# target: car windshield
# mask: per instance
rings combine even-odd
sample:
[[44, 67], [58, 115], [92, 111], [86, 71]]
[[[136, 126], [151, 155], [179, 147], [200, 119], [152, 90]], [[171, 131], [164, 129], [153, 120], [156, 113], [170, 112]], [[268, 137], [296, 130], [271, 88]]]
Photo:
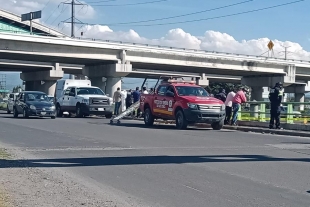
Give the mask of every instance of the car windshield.
[[26, 95], [25, 93], [26, 101], [49, 101], [49, 99], [47, 95], [43, 93], [27, 93]]
[[101, 89], [97, 88], [77, 88], [77, 95], [83, 95], [92, 94], [101, 95], [105, 95], [103, 91]]
[[201, 87], [182, 86], [176, 86], [176, 89], [179, 96], [198, 96], [205, 97], [209, 96], [208, 92], [204, 89]]

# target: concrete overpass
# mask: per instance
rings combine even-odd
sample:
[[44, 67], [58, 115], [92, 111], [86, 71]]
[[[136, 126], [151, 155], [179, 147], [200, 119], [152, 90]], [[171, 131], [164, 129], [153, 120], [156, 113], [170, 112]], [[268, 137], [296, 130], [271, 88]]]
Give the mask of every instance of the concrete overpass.
[[[223, 77], [232, 77], [231, 80], [238, 81], [241, 76], [241, 82], [258, 89], [266, 86], [270, 86], [279, 81], [283, 81], [287, 87], [294, 86], [295, 93], [304, 93], [310, 90], [307, 86], [310, 75], [310, 62], [302, 61], [287, 60], [257, 56], [218, 53], [214, 52], [181, 49], [165, 47], [105, 41], [85, 40], [67, 38], [41, 37], [30, 35], [0, 33], [0, 54], [4, 61], [19, 61], [26, 64], [26, 62], [40, 62], [45, 67], [29, 69], [24, 68], [21, 77], [25, 82], [30, 82], [42, 80], [46, 82], [50, 80], [53, 81], [61, 77], [66, 70], [69, 73], [81, 73], [87, 76], [92, 80], [93, 84], [103, 88], [107, 85], [111, 86], [105, 91], [110, 94], [121, 85], [121, 77], [127, 76], [131, 77], [136, 76], [142, 76], [149, 72], [151, 73], [164, 71], [171, 73], [184, 73], [188, 72], [200, 75], [199, 83], [206, 84], [208, 75], [212, 79], [223, 79]], [[102, 77], [106, 77], [107, 82], [104, 82]]]

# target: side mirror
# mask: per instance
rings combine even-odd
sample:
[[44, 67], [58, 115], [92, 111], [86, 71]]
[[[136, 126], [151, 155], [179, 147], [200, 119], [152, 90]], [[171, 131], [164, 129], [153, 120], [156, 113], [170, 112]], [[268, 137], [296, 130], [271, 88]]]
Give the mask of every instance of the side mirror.
[[109, 94], [107, 94], [105, 95], [109, 97]]
[[167, 91], [166, 94], [166, 96], [170, 97], [174, 97], [174, 93], [170, 91]]

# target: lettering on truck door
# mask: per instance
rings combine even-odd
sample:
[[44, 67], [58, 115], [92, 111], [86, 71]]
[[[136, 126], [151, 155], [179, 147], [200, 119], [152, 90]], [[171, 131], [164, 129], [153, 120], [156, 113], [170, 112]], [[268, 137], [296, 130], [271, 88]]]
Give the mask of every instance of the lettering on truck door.
[[[166, 109], [167, 111], [166, 115], [170, 116], [168, 117], [173, 117], [173, 110], [175, 102], [175, 97], [171, 97], [166, 95], [165, 97], [166, 97], [164, 101], [165, 101], [166, 105]], [[174, 95], [176, 94], [174, 88], [172, 86], [168, 86], [166, 92], [166, 93], [169, 92], [174, 94]]]
[[153, 111], [154, 115], [157, 116], [161, 116], [165, 115], [166, 109], [164, 108], [166, 108], [164, 104], [165, 95], [167, 87], [166, 85], [162, 85], [158, 87], [157, 92], [154, 96]]

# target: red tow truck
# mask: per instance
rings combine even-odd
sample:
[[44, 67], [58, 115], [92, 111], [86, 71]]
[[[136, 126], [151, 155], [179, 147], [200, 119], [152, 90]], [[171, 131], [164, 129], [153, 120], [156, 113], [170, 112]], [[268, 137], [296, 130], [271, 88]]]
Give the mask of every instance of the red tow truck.
[[225, 106], [222, 101], [210, 96], [205, 89], [197, 85], [195, 81], [189, 81], [179, 80], [176, 78], [168, 78], [170, 79], [165, 79], [158, 85], [159, 80], [158, 80], [153, 94], [141, 94], [140, 101], [140, 110], [143, 112], [145, 125], [152, 126], [155, 119], [171, 120], [175, 120], [177, 129], [186, 129], [188, 125], [191, 125], [197, 123], [209, 123], [214, 130], [221, 130], [224, 124], [225, 112]]

